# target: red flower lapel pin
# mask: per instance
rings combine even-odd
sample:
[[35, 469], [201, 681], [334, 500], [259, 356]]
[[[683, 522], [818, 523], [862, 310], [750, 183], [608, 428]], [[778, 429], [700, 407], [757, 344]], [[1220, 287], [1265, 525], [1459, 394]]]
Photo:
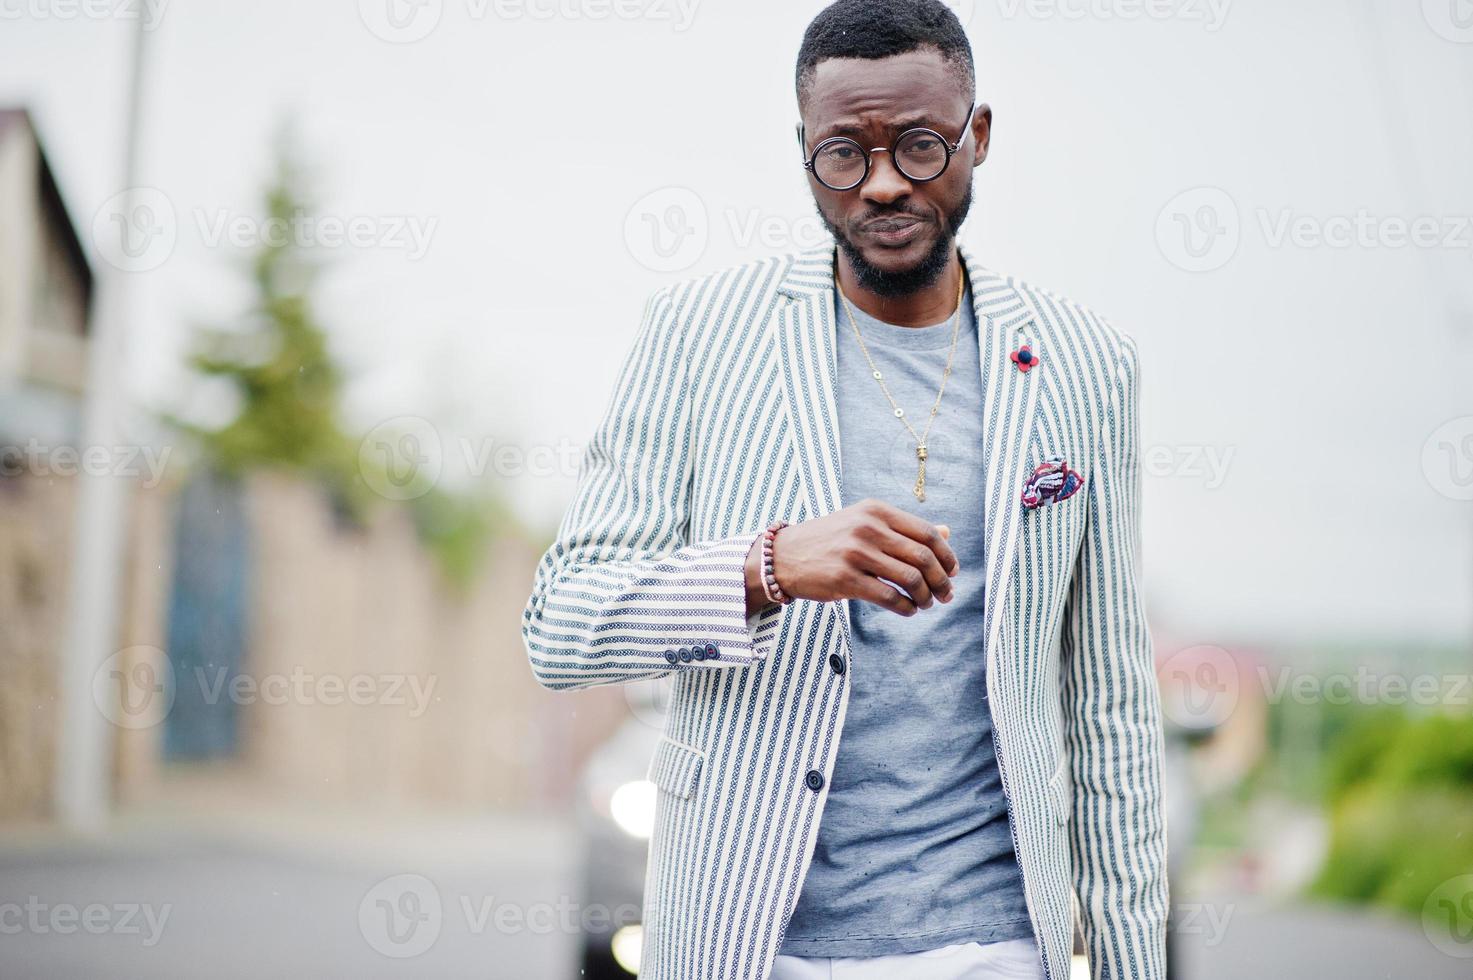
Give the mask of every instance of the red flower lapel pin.
[[1040, 359], [1037, 353], [1032, 350], [1029, 344], [1025, 343], [1011, 353], [1010, 358], [1018, 367], [1020, 371], [1025, 373], [1038, 364]]

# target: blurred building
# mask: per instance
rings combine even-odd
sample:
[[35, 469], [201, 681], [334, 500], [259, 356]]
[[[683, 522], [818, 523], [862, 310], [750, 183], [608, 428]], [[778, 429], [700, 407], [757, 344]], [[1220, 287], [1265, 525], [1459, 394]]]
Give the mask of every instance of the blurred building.
[[37, 816], [48, 810], [56, 739], [56, 662], [64, 623], [74, 497], [73, 482], [54, 474], [57, 447], [75, 446], [79, 432], [93, 275], [28, 112], [20, 109], [0, 109], [0, 625], [0, 803], [0, 816]]
[[[423, 544], [407, 506], [386, 501], [366, 524], [344, 524], [325, 491], [300, 474], [264, 471], [225, 481], [188, 467], [174, 445], [108, 447], [108, 478], [131, 479], [117, 644], [94, 675], [92, 704], [107, 718], [112, 783], [107, 792], [121, 806], [198, 798], [189, 785], [202, 779], [228, 796], [307, 806], [322, 802], [533, 810], [566, 804], [584, 758], [629, 712], [621, 691], [611, 689], [571, 698], [543, 690], [531, 676], [520, 635], [520, 616], [543, 545], [514, 529], [498, 537], [474, 582], [450, 586]], [[0, 821], [49, 821], [63, 704], [59, 691], [76, 517], [80, 453], [93, 274], [28, 112], [0, 109], [0, 679]], [[168, 464], [150, 473], [142, 462], [148, 450]]]
[[0, 384], [8, 393], [17, 385], [45, 386], [31, 396], [56, 406], [44, 388], [54, 388], [73, 396], [81, 390], [85, 374], [88, 315], [93, 289], [93, 277], [85, 252], [67, 213], [53, 175], [28, 113], [22, 109], [0, 109], [0, 222]]

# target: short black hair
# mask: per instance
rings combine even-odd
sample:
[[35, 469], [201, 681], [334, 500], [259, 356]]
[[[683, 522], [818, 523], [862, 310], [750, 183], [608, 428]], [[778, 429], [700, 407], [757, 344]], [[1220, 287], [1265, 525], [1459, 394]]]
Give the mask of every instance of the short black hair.
[[925, 48], [935, 48], [954, 70], [970, 98], [975, 90], [975, 71], [970, 43], [958, 18], [941, 0], [837, 0], [817, 15], [807, 27], [798, 56], [795, 83], [800, 109], [805, 104], [817, 65], [824, 60], [834, 58], [880, 59]]

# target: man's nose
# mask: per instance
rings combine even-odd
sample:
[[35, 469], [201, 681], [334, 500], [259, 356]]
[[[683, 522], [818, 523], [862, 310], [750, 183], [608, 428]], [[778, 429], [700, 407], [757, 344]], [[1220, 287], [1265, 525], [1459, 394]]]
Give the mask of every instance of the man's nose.
[[888, 204], [908, 195], [912, 189], [911, 182], [896, 168], [888, 149], [871, 150], [871, 171], [860, 188], [861, 195], [864, 200], [877, 204]]

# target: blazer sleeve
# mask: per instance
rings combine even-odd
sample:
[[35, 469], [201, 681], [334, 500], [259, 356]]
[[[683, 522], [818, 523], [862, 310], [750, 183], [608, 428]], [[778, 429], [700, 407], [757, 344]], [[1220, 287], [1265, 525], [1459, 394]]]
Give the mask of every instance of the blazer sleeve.
[[693, 394], [688, 383], [688, 358], [677, 287], [666, 287], [649, 297], [634, 343], [624, 357], [613, 391], [581, 459], [575, 494], [552, 543], [540, 559], [522, 618], [522, 636], [537, 682], [550, 689], [570, 689], [648, 679], [676, 671], [736, 667], [764, 660], [774, 648], [782, 607], [771, 604], [749, 617], [746, 611], [745, 559], [761, 527], [712, 540], [690, 541]]
[[1072, 583], [1063, 644], [1063, 714], [1073, 782], [1070, 858], [1094, 980], [1165, 980], [1165, 929], [1168, 907], [1165, 829], [1161, 783], [1162, 726], [1151, 639], [1146, 622], [1140, 584], [1137, 352], [1133, 339], [1122, 333], [1107, 417], [1102, 421], [1096, 463], [1087, 496], [1089, 520]]

